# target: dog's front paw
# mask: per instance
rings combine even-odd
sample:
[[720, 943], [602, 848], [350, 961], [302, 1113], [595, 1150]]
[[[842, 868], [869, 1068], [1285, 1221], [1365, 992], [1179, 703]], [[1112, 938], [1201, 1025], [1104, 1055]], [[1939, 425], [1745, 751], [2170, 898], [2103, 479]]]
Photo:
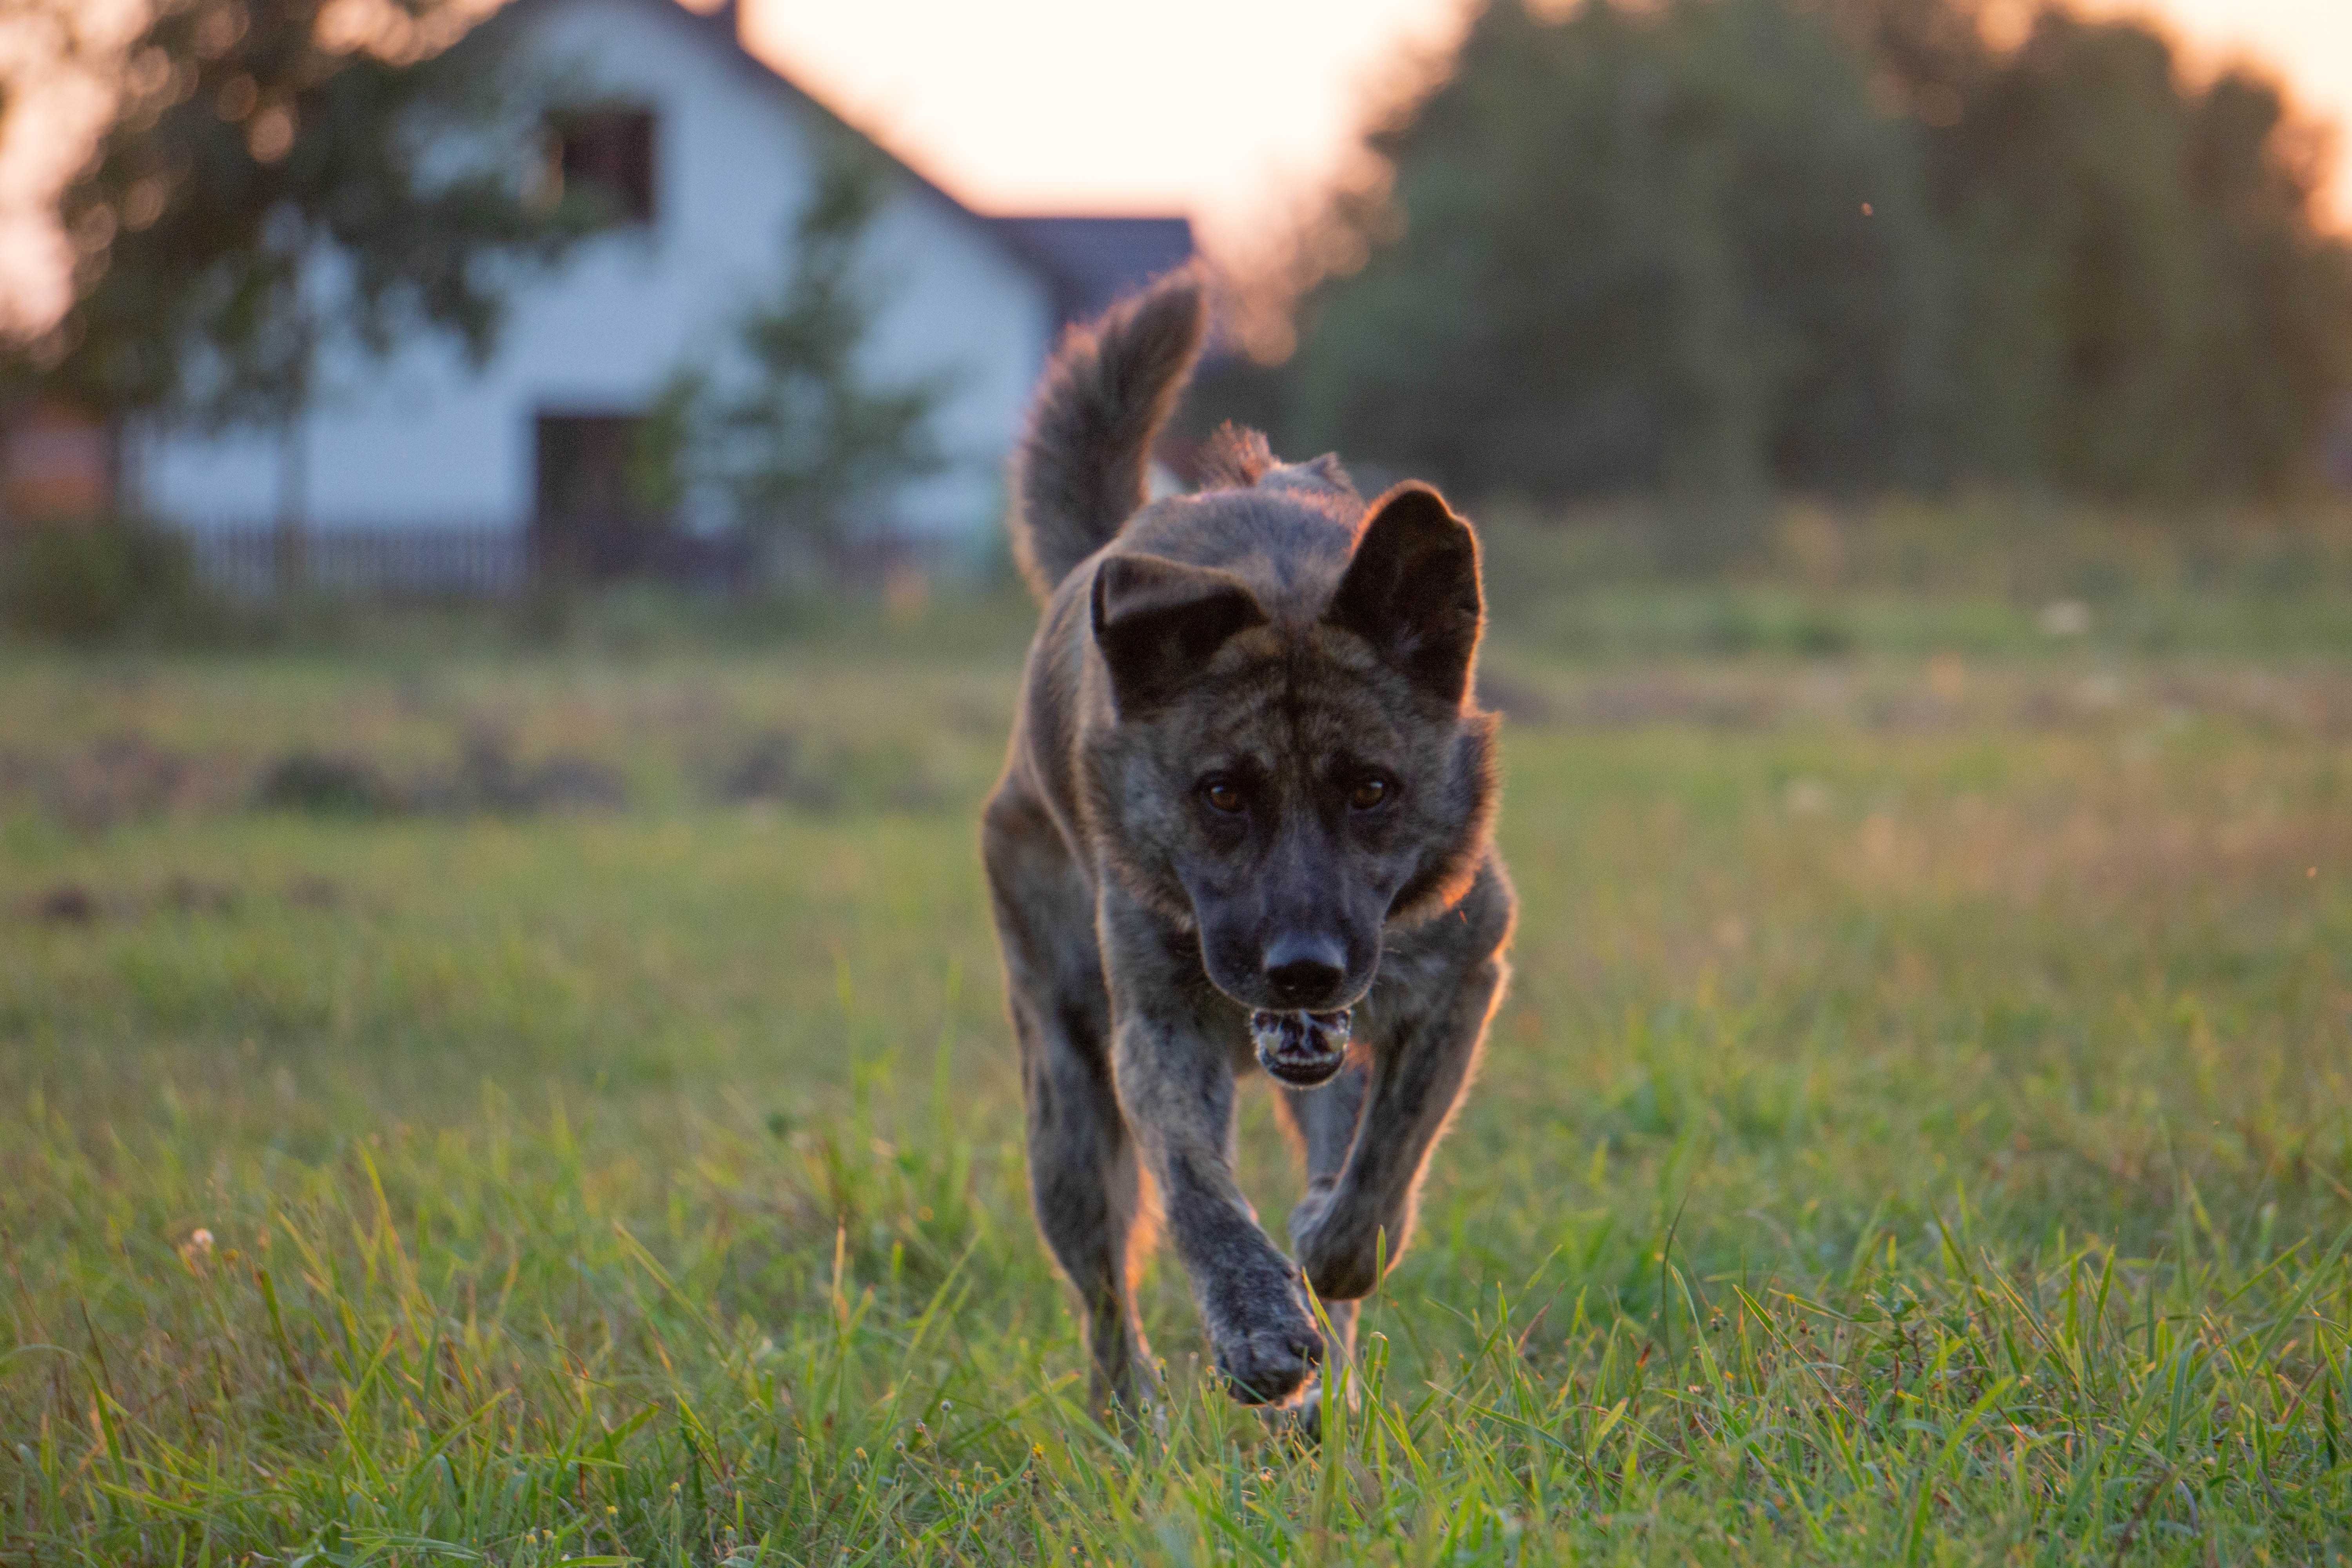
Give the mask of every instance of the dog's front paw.
[[1288, 1400], [1308, 1383], [1321, 1361], [1323, 1349], [1320, 1334], [1302, 1314], [1299, 1323], [1264, 1328], [1218, 1338], [1213, 1344], [1216, 1363], [1234, 1398], [1245, 1405], [1277, 1405]]
[[1268, 1289], [1263, 1287], [1209, 1326], [1216, 1366], [1235, 1400], [1250, 1405], [1277, 1405], [1288, 1400], [1308, 1383], [1324, 1356], [1322, 1334], [1301, 1298], [1296, 1279], [1285, 1274]]
[[1287, 1225], [1299, 1266], [1318, 1297], [1328, 1301], [1355, 1300], [1370, 1294], [1378, 1286], [1382, 1258], [1380, 1229], [1351, 1225], [1347, 1211], [1334, 1205], [1334, 1188], [1314, 1188], [1293, 1210]]

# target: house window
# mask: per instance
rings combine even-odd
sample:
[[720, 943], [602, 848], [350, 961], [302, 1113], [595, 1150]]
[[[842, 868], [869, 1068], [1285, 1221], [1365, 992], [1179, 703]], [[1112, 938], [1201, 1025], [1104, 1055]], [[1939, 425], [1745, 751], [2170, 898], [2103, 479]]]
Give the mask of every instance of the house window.
[[549, 164], [552, 197], [583, 194], [601, 203], [614, 219], [627, 225], [651, 225], [656, 213], [654, 172], [655, 116], [649, 109], [605, 108], [563, 113], [550, 121]]

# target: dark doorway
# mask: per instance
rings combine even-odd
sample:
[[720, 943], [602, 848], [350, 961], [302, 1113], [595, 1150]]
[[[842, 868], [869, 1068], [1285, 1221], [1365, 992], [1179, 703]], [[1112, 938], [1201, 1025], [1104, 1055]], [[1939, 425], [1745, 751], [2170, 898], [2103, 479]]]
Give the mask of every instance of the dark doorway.
[[644, 503], [634, 473], [645, 416], [625, 412], [541, 412], [536, 417], [533, 543], [537, 559], [546, 567], [576, 575], [605, 577], [638, 571], [647, 565], [669, 527], [669, 520]]

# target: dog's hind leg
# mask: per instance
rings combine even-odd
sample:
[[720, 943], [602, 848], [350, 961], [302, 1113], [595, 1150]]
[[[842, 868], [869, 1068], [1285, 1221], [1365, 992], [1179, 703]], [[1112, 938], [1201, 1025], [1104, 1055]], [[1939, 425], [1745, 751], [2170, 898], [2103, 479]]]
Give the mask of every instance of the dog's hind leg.
[[1007, 973], [1011, 1013], [1021, 1052], [1033, 1206], [1046, 1245], [1077, 1292], [1092, 1368], [1090, 1400], [1098, 1415], [1115, 1403], [1129, 1417], [1139, 1415], [1150, 1378], [1148, 1352], [1133, 1307], [1132, 1273], [1150, 1241], [1150, 1195], [1113, 1088], [1109, 1051], [1109, 1009], [1093, 925], [1091, 896], [1048, 817], [1032, 801], [1002, 794], [986, 814], [983, 849]]

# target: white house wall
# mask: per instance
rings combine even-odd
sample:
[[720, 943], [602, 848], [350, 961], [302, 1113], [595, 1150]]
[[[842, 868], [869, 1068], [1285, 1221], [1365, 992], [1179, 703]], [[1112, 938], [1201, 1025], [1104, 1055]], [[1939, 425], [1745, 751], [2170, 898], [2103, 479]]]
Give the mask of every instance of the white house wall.
[[[811, 192], [815, 143], [806, 105], [702, 32], [705, 23], [641, 0], [562, 0], [528, 18], [531, 46], [614, 99], [647, 102], [656, 112], [655, 225], [591, 240], [555, 275], [517, 290], [496, 358], [477, 374], [446, 341], [425, 341], [382, 364], [347, 358], [327, 367], [332, 394], [307, 422], [309, 521], [315, 528], [524, 525], [533, 506], [534, 416], [543, 409], [619, 412], [643, 408], [685, 354], [706, 360], [725, 343], [728, 321], [750, 297], [774, 288], [789, 223]], [[1054, 325], [1046, 284], [978, 224], [910, 182], [885, 208], [869, 239], [887, 307], [866, 353], [875, 376], [893, 379], [946, 370], [956, 379], [935, 429], [958, 466], [942, 478], [910, 488], [890, 509], [901, 526], [957, 533], [991, 526], [1002, 507], [1002, 465]], [[138, 478], [146, 503], [159, 514], [195, 526], [266, 521], [278, 509], [278, 444], [268, 437], [207, 440], [172, 437], [142, 444]]]

